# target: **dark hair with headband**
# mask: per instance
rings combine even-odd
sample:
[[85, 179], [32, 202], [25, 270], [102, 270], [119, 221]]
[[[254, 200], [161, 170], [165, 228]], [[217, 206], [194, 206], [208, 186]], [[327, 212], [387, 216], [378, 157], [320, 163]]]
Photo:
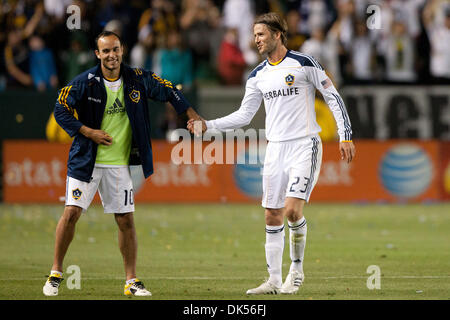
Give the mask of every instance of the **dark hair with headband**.
[[268, 13], [266, 13], [261, 15], [256, 18], [253, 25], [260, 24], [264, 24], [268, 27], [271, 32], [280, 32], [281, 34], [281, 39], [284, 46], [288, 45], [287, 44], [287, 32], [288, 28], [287, 23], [281, 16], [276, 13], [272, 12]]

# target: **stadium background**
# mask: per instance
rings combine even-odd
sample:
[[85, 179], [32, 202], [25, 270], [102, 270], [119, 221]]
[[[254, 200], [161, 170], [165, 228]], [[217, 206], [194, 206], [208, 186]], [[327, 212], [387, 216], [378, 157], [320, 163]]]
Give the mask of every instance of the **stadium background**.
[[[346, 104], [353, 127], [357, 156], [350, 166], [339, 161], [334, 120], [318, 93], [316, 108], [324, 142], [324, 159], [320, 178], [307, 208], [308, 246], [305, 255], [306, 280], [300, 295], [272, 297], [266, 299], [447, 299], [450, 291], [449, 275], [450, 121], [450, 45], [446, 1], [286, 0], [164, 0], [142, 1], [0, 0], [0, 114], [1, 182], [0, 189], [0, 299], [43, 299], [42, 288], [53, 252], [55, 227], [62, 212], [68, 144], [67, 138], [51, 117], [58, 90], [78, 73], [95, 64], [93, 39], [104, 27], [122, 34], [126, 48], [125, 62], [135, 66], [148, 68], [179, 86], [201, 115], [208, 119], [228, 114], [238, 107], [242, 98], [246, 76], [260, 59], [251, 43], [251, 26], [254, 15], [269, 11], [281, 12], [289, 22], [289, 48], [306, 52], [316, 57], [333, 79]], [[263, 212], [258, 201], [261, 193], [259, 165], [173, 165], [169, 151], [175, 146], [165, 139], [174, 128], [184, 128], [186, 119], [176, 119], [167, 105], [151, 102], [150, 109], [156, 173], [144, 183], [137, 170], [132, 169], [136, 191], [136, 226], [140, 248], [138, 264], [139, 276], [153, 292], [153, 299], [243, 299], [245, 291], [265, 277]], [[82, 271], [82, 290], [71, 290], [64, 284], [59, 299], [122, 299], [123, 269], [115, 238], [116, 227], [111, 216], [105, 215], [98, 200], [77, 224], [77, 232], [66, 259], [66, 265], [79, 265]], [[368, 265], [381, 267], [381, 290], [369, 290], [366, 285]], [[80, 29], [69, 30], [71, 14], [65, 10], [72, 3], [81, 9]], [[264, 111], [261, 107], [248, 128], [264, 128]], [[381, 9], [380, 16], [366, 10], [372, 3]], [[374, 17], [381, 18], [380, 29], [368, 29], [377, 25]], [[284, 261], [289, 261], [289, 250], [285, 250]], [[235, 153], [244, 159], [252, 154]], [[284, 273], [290, 264], [283, 264]]]
[[[132, 66], [150, 69], [179, 86], [202, 116], [209, 119], [225, 115], [237, 108], [243, 95], [246, 76], [261, 61], [252, 42], [252, 21], [257, 14], [275, 10], [285, 17], [289, 25], [288, 48], [313, 55], [323, 65], [341, 93], [347, 106], [358, 148], [358, 159], [348, 167], [339, 163], [335, 148], [332, 144], [336, 139], [336, 126], [330, 112], [318, 93], [316, 108], [322, 138], [326, 143], [323, 168], [313, 200], [324, 201], [376, 201], [380, 202], [437, 201], [450, 198], [448, 143], [450, 136], [450, 70], [448, 40], [450, 24], [450, 2], [443, 1], [292, 0], [281, 1], [269, 0], [99, 1], [50, 1], [0, 1], [0, 46], [2, 55], [0, 70], [1, 139], [3, 143], [2, 199], [7, 202], [58, 202], [64, 191], [66, 147], [60, 143], [71, 141], [51, 117], [57, 90], [82, 71], [96, 64], [93, 39], [103, 29], [113, 30], [122, 36], [125, 47], [124, 61]], [[144, 185], [137, 169], [135, 178], [137, 199], [146, 202], [165, 201], [256, 202], [261, 193], [259, 165], [187, 166], [177, 168], [170, 161], [171, 145], [162, 143], [175, 128], [185, 128], [185, 117], [177, 118], [169, 106], [152, 101], [150, 109], [155, 150], [156, 174]], [[247, 128], [264, 128], [264, 111], [262, 107]], [[28, 139], [28, 143], [14, 147], [27, 152], [15, 152], [13, 146], [18, 139]], [[49, 143], [33, 146], [34, 142], [44, 139]], [[185, 190], [171, 195], [167, 196], [169, 190]], [[74, 4], [79, 11], [67, 8]], [[375, 4], [377, 8], [367, 9]]]

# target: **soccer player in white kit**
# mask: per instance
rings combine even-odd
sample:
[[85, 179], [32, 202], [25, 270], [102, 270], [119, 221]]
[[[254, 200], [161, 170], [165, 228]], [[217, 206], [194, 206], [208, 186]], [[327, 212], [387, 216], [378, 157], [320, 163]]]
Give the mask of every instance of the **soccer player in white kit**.
[[[268, 13], [260, 16], [254, 22], [254, 37], [258, 52], [268, 57], [254, 69], [247, 80], [245, 95], [238, 110], [227, 116], [209, 121], [202, 120], [202, 131], [209, 129], [225, 130], [238, 128], [248, 125], [264, 100], [266, 115], [266, 137], [268, 141], [263, 171], [263, 192], [262, 205], [265, 209], [266, 235], [265, 252], [269, 275], [268, 280], [258, 287], [248, 290], [246, 294], [295, 294], [304, 281], [303, 262], [307, 231], [307, 225], [303, 213], [304, 204], [308, 201], [319, 176], [322, 157], [322, 143], [318, 134], [321, 130], [316, 121], [314, 105], [316, 88], [320, 91], [332, 112], [337, 123], [340, 141], [339, 148], [341, 159], [349, 163], [355, 156], [355, 149], [352, 139], [351, 124], [343, 101], [329, 78], [319, 63], [313, 57], [286, 49], [287, 24], [277, 13]], [[286, 280], [282, 283], [282, 260], [285, 236], [284, 225], [284, 215], [288, 221], [291, 265]], [[187, 127], [194, 133], [195, 121], [190, 119]]]

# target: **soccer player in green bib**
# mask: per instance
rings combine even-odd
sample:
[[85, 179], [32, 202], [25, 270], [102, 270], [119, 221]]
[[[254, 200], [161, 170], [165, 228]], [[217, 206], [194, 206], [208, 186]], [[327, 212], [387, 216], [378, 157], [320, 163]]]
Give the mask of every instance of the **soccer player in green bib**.
[[123, 257], [125, 273], [124, 295], [151, 296], [150, 292], [136, 276], [137, 240], [133, 216], [134, 210], [134, 195], [129, 165], [141, 165], [146, 179], [153, 173], [152, 150], [150, 140], [150, 125], [148, 109], [148, 99], [171, 103], [179, 115], [185, 113], [191, 120], [200, 118], [181, 93], [168, 81], [162, 79], [150, 71], [130, 67], [122, 63], [123, 49], [120, 37], [112, 32], [104, 31], [97, 37], [95, 54], [100, 61], [99, 65], [77, 76], [66, 86], [60, 90], [54, 111], [56, 122], [74, 139], [69, 154], [64, 212], [56, 227], [54, 258], [50, 273], [43, 289], [44, 296], [57, 296], [63, 276], [63, 261], [75, 232], [75, 226], [83, 211], [87, 210], [98, 189], [105, 213], [113, 213], [119, 229], [119, 247]]

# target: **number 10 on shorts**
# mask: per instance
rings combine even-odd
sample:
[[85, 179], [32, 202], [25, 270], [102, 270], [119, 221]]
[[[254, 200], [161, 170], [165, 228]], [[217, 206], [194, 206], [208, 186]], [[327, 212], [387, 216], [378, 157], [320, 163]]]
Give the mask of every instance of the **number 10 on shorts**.
[[133, 193], [133, 189], [128, 189], [130, 190], [124, 190], [124, 206], [130, 205], [134, 205]]

